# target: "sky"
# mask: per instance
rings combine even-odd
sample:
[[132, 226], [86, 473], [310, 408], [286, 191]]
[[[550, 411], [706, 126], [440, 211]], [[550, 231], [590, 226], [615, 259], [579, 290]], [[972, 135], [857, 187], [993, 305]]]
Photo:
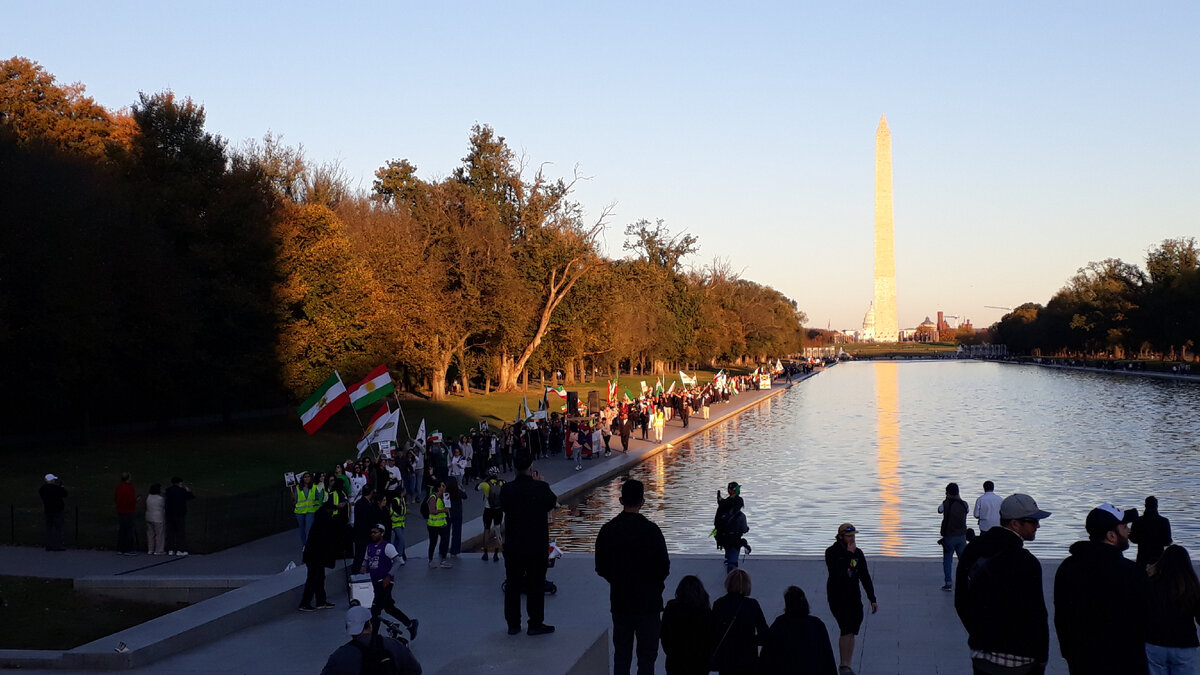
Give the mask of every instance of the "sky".
[[272, 132], [316, 162], [337, 162], [355, 185], [369, 190], [374, 171], [392, 159], [408, 158], [428, 180], [448, 176], [466, 154], [471, 125], [488, 124], [535, 168], [555, 177], [584, 176], [573, 193], [591, 221], [614, 204], [603, 239], [608, 256], [621, 257], [624, 226], [645, 218], [699, 238], [699, 252], [684, 263], [698, 267], [722, 262], [748, 279], [774, 287], [796, 301], [814, 328], [859, 329], [872, 297], [875, 129], [885, 114], [892, 134], [899, 324], [904, 329], [941, 310], [986, 327], [1021, 302], [1045, 302], [1088, 262], [1113, 257], [1143, 265], [1147, 249], [1167, 238], [1200, 235], [1200, 143], [1194, 126], [1200, 106], [1200, 2], [799, 3], [612, 2], [129, 2], [108, 3], [0, 0], [0, 58], [19, 55], [38, 62], [63, 83], [80, 82], [98, 103], [114, 109], [135, 103], [139, 92], [173, 91], [205, 105], [208, 129], [236, 146]]

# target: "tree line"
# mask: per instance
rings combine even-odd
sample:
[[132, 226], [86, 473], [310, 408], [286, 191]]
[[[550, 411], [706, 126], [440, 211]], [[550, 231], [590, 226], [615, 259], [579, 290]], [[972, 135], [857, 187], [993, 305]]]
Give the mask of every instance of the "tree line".
[[1027, 303], [1015, 308], [993, 326], [993, 343], [1007, 345], [1010, 351], [1019, 354], [1101, 356], [1117, 358], [1158, 358], [1176, 360], [1194, 352], [1197, 338], [1200, 334], [1200, 255], [1195, 237], [1166, 239], [1148, 250], [1144, 268], [1114, 258], [1091, 262], [1079, 270], [1046, 304]]
[[8, 187], [0, 195], [0, 344], [9, 385], [24, 392], [8, 410], [6, 431], [103, 422], [163, 419], [277, 406], [302, 399], [335, 369], [352, 381], [380, 362], [388, 364], [401, 387], [442, 398], [451, 381], [483, 391], [515, 389], [532, 375], [561, 372], [568, 383], [585, 373], [652, 372], [773, 358], [799, 349], [804, 318], [794, 301], [769, 287], [742, 278], [719, 260], [695, 269], [682, 263], [699, 249], [695, 236], [671, 233], [662, 221], [639, 220], [624, 227], [626, 257], [605, 257], [597, 239], [613, 218], [608, 210], [589, 220], [573, 196], [579, 175], [559, 179], [530, 168], [490, 126], [471, 128], [466, 155], [449, 177], [423, 178], [409, 161], [396, 158], [378, 169], [370, 190], [355, 191], [335, 164], [319, 164], [272, 135], [236, 147], [205, 128], [204, 106], [171, 92], [141, 93], [129, 108], [111, 112], [85, 95], [83, 85], [63, 85], [34, 61], [16, 57], [0, 62], [0, 172]]

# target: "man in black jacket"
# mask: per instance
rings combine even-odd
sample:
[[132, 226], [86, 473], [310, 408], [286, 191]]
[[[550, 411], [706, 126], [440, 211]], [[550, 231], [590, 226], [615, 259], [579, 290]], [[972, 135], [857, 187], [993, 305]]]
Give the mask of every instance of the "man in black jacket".
[[1039, 675], [1044, 672], [1048, 660], [1049, 633], [1040, 562], [1022, 545], [1026, 541], [1033, 541], [1042, 520], [1051, 514], [1039, 509], [1035, 501], [1026, 494], [1013, 494], [1003, 500], [1000, 510], [1000, 526], [990, 528], [967, 546], [960, 557], [955, 596], [955, 608], [967, 632], [974, 674], [997, 674], [1002, 673]]
[[1125, 559], [1122, 552], [1129, 547], [1129, 523], [1137, 518], [1136, 509], [1124, 511], [1110, 504], [1103, 504], [1088, 513], [1085, 526], [1090, 539], [1070, 545], [1070, 555], [1059, 567], [1054, 583], [1055, 626], [1061, 650], [1072, 675], [1141, 675], [1147, 672], [1143, 633], [1147, 577], [1135, 562]]
[[950, 482], [945, 489], [946, 497], [937, 510], [943, 516], [940, 528], [941, 544], [943, 548], [944, 585], [940, 588], [944, 591], [953, 590], [952, 579], [953, 558], [957, 553], [961, 566], [962, 555], [967, 543], [967, 533], [966, 518], [969, 512], [969, 507], [960, 497], [958, 483]]
[[1138, 545], [1136, 561], [1143, 569], [1157, 561], [1165, 549], [1172, 541], [1172, 535], [1169, 520], [1158, 513], [1158, 499], [1154, 496], [1148, 496], [1145, 500], [1145, 512], [1130, 525], [1130, 541]]
[[623, 511], [602, 527], [596, 540], [595, 551], [596, 572], [610, 583], [610, 609], [613, 617], [614, 675], [628, 675], [632, 661], [634, 641], [636, 635], [638, 658], [637, 675], [653, 675], [657, 658], [664, 585], [670, 569], [669, 558], [664, 538], [658, 526], [639, 513], [644, 501], [644, 485], [639, 481], [631, 478], [622, 485], [620, 501]]
[[518, 473], [514, 480], [506, 484], [501, 493], [501, 506], [506, 524], [504, 547], [506, 581], [504, 603], [504, 613], [510, 636], [519, 633], [521, 629], [520, 597], [523, 592], [527, 593], [528, 635], [552, 634], [555, 626], [544, 624], [544, 587], [549, 551], [548, 513], [557, 505], [557, 498], [548, 485], [531, 470], [532, 456], [522, 449], [514, 458], [514, 466]]

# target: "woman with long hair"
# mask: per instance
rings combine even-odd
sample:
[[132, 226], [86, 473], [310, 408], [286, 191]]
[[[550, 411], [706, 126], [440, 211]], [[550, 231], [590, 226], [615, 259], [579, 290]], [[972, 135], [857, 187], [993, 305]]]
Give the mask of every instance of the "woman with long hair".
[[1150, 675], [1194, 674], [1197, 649], [1200, 644], [1195, 626], [1200, 619], [1200, 584], [1186, 548], [1178, 545], [1166, 546], [1158, 561], [1148, 567], [1149, 583], [1145, 637], [1145, 648]]
[[676, 589], [674, 598], [666, 602], [661, 621], [661, 643], [665, 657], [665, 668], [668, 675], [703, 675], [709, 672], [712, 643], [712, 613], [709, 596], [701, 580], [694, 575], [687, 575], [681, 579]]
[[449, 504], [450, 508], [449, 513], [450, 536], [449, 553], [452, 558], [458, 558], [461, 552], [461, 541], [464, 510], [464, 504], [467, 494], [461, 489], [459, 481], [456, 477], [452, 476], [446, 480], [447, 493], [450, 499]]
[[437, 566], [434, 555], [436, 549], [441, 559], [441, 567], [453, 567], [452, 563], [447, 559], [449, 540], [449, 519], [450, 507], [447, 503], [449, 498], [446, 482], [439, 482], [427, 498], [429, 515], [427, 521], [429, 568]]

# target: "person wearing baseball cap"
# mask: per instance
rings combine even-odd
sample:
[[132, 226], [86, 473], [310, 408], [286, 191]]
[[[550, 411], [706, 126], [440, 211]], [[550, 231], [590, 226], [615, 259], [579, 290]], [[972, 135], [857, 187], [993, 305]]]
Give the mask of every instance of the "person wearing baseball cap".
[[871, 605], [872, 614], [877, 612], [878, 606], [874, 588], [863, 551], [856, 546], [857, 529], [852, 523], [843, 523], [838, 527], [835, 543], [825, 550], [825, 560], [828, 572], [827, 587], [827, 598], [830, 609], [839, 627], [839, 675], [853, 675], [852, 664], [855, 638], [862, 624], [864, 613], [859, 585], [864, 590]]
[[371, 541], [365, 552], [363, 565], [359, 572], [369, 574], [371, 580], [374, 599], [370, 612], [375, 617], [379, 617], [385, 611], [397, 619], [408, 629], [411, 639], [416, 640], [419, 620], [409, 617], [396, 606], [392, 593], [394, 581], [391, 573], [395, 562], [400, 558], [400, 554], [385, 537], [388, 527], [383, 523], [377, 523], [370, 526]]
[[67, 490], [63, 487], [59, 478], [54, 473], [47, 473], [44, 477], [44, 482], [39, 489], [39, 496], [43, 502], [45, 519], [45, 550], [50, 551], [64, 551], [63, 538], [63, 529], [65, 505], [65, 500], [68, 495]]
[[989, 528], [967, 545], [960, 557], [955, 586], [955, 608], [968, 634], [968, 645], [975, 673], [1027, 673], [1036, 675], [1044, 672], [1049, 655], [1049, 625], [1043, 590], [1041, 564], [1024, 546], [1024, 542], [1034, 540], [1041, 521], [1052, 514], [1039, 508], [1035, 500], [1027, 494], [1017, 493], [1003, 499], [998, 512], [1000, 525]]
[[322, 675], [354, 675], [374, 669], [365, 667], [370, 663], [373, 667], [388, 660], [394, 665], [393, 671], [406, 675], [421, 675], [422, 668], [406, 645], [395, 639], [380, 635], [376, 632], [371, 611], [359, 605], [354, 605], [346, 612], [345, 625], [346, 634], [352, 639], [332, 653], [321, 671]]
[[1105, 502], [1089, 512], [1084, 523], [1089, 538], [1070, 545], [1070, 555], [1059, 567], [1054, 584], [1055, 626], [1061, 650], [1071, 673], [1119, 673], [1123, 675], [1138, 675], [1148, 672], [1144, 643], [1144, 621], [1147, 578], [1135, 562], [1125, 558], [1122, 552], [1129, 548], [1129, 524], [1138, 518], [1136, 509], [1123, 510]]

